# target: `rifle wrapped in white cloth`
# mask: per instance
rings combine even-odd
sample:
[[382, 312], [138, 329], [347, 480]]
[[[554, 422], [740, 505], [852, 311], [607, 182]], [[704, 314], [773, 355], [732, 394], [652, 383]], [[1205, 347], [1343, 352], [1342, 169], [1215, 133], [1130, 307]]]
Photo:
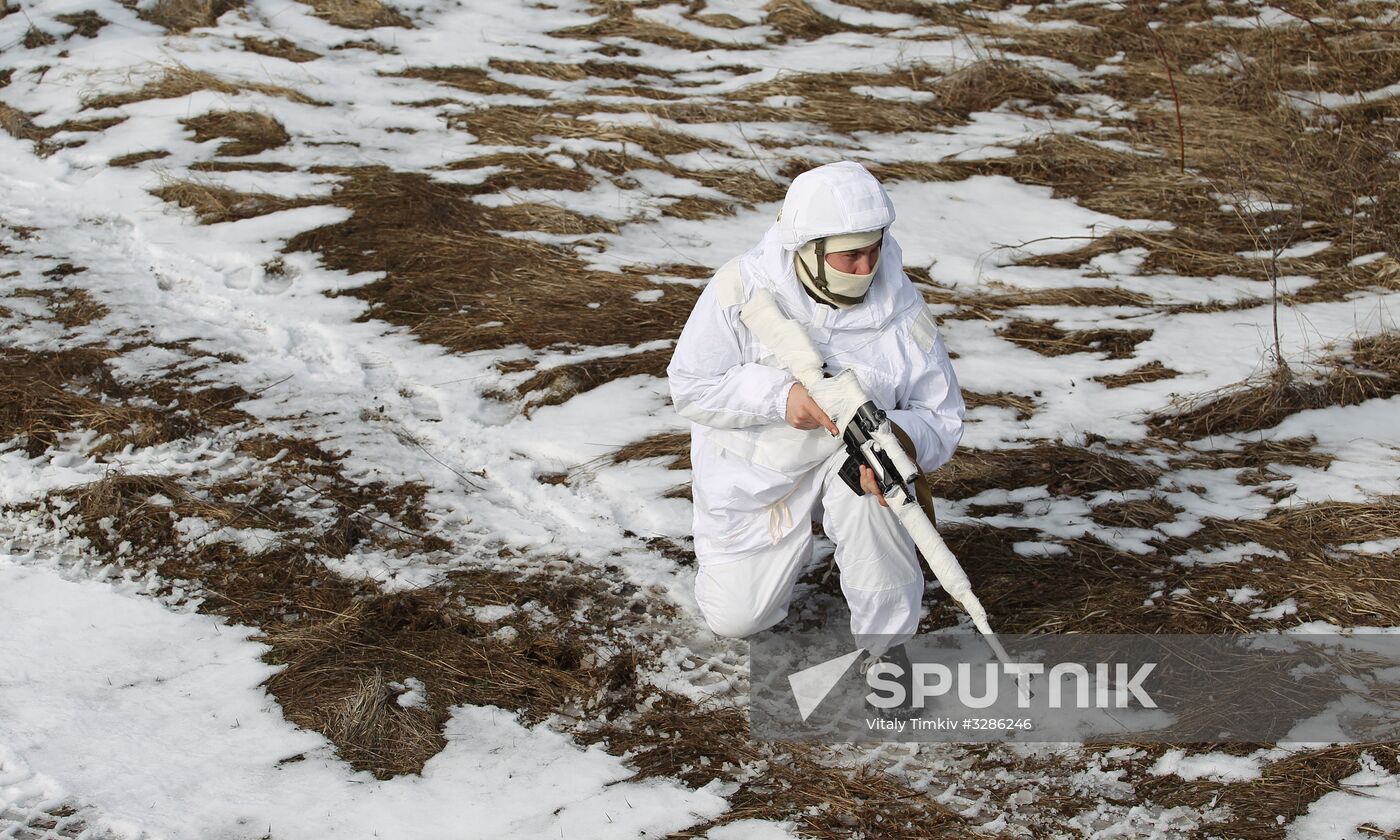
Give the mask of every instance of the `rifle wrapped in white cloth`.
[[941, 586], [966, 611], [1002, 663], [1011, 661], [991, 628], [984, 608], [975, 596], [965, 572], [918, 503], [912, 486], [920, 471], [901, 446], [886, 415], [866, 395], [852, 371], [846, 370], [829, 377], [824, 370], [825, 361], [802, 326], [786, 317], [768, 290], [759, 288], [747, 300], [740, 311], [740, 319], [806, 389], [841, 431], [850, 459], [842, 470], [842, 478], [859, 494], [859, 463], [869, 465], [891, 510], [909, 534]]

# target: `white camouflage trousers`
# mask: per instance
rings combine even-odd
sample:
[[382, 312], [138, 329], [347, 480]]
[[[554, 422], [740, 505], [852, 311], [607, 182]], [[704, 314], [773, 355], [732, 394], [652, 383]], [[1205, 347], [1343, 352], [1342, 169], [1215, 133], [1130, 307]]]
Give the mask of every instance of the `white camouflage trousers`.
[[[769, 543], [737, 554], [726, 553], [717, 557], [700, 556], [695, 593], [700, 610], [711, 629], [720, 636], [745, 637], [773, 626], [786, 617], [796, 581], [813, 554], [814, 539], [809, 524], [819, 509], [824, 531], [835, 543], [835, 561], [839, 569], [841, 588], [851, 611], [850, 628], [859, 647], [880, 649], [907, 641], [918, 627], [924, 584], [914, 544], [893, 513], [871, 495], [857, 496], [837, 474], [847, 454], [842, 449], [803, 476], [787, 496], [766, 508]], [[717, 517], [733, 516], [719, 511]]]

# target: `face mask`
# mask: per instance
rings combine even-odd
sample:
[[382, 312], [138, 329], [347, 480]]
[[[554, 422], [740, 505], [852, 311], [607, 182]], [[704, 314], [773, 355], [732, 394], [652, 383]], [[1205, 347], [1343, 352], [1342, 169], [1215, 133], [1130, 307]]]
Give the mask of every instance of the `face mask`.
[[800, 280], [819, 299], [841, 308], [847, 308], [862, 302], [879, 268], [879, 258], [868, 274], [853, 274], [840, 271], [826, 263], [826, 254], [863, 248], [880, 241], [883, 237], [883, 229], [868, 232], [828, 237], [806, 243], [797, 252], [797, 273]]

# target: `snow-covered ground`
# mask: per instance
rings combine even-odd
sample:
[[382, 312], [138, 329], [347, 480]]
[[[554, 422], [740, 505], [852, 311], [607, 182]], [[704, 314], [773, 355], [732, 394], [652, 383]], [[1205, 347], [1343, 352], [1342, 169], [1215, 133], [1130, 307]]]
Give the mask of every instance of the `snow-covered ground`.
[[[712, 840], [800, 836], [799, 819], [726, 819], [741, 782], [635, 776], [627, 757], [582, 742], [564, 716], [527, 724], [500, 707], [456, 705], [444, 727], [445, 746], [414, 773], [382, 779], [347, 764], [323, 734], [293, 725], [263, 683], [279, 671], [255, 628], [200, 611], [211, 592], [129, 561], [135, 548], [94, 546], [66, 516], [74, 489], [116, 474], [166, 476], [193, 487], [265, 480], [270, 462], [237, 445], [254, 434], [316, 441], [352, 483], [425, 484], [426, 530], [450, 547], [418, 551], [367, 543], [322, 560], [330, 573], [399, 593], [434, 587], [462, 569], [551, 570], [561, 559], [644, 593], [656, 607], [628, 627], [657, 651], [640, 680], [649, 689], [728, 709], [746, 702], [746, 645], [709, 635], [696, 613], [684, 551], [691, 506], [662, 457], [613, 463], [619, 447], [686, 428], [670, 408], [665, 380], [640, 372], [530, 410], [496, 396], [542, 370], [669, 347], [669, 337], [617, 344], [604, 306], [584, 341], [539, 347], [523, 325], [461, 317], [466, 328], [506, 335], [469, 353], [422, 341], [411, 317], [375, 317], [361, 292], [385, 273], [337, 271], [315, 250], [282, 252], [293, 237], [352, 218], [331, 195], [367, 166], [423, 175], [442, 184], [481, 184], [504, 167], [449, 164], [520, 152], [589, 176], [586, 189], [507, 188], [472, 199], [482, 207], [553, 206], [606, 223], [590, 233], [504, 233], [570, 249], [594, 273], [645, 266], [648, 284], [628, 306], [660, 306], [756, 240], [777, 210], [773, 200], [745, 202], [687, 175], [723, 170], [774, 179], [788, 160], [963, 165], [1006, 158], [1037, 138], [1072, 135], [1119, 144], [1132, 114], [1093, 88], [1115, 65], [1085, 70], [1051, 58], [1009, 54], [1014, 61], [1074, 84], [1060, 109], [1012, 101], [916, 130], [838, 131], [805, 111], [802, 96], [768, 96], [769, 119], [705, 121], [639, 105], [626, 86], [642, 85], [689, 106], [724, 108], [735, 93], [802, 73], [948, 74], [990, 56], [999, 42], [906, 11], [873, 11], [823, 0], [808, 7], [843, 25], [824, 37], [784, 37], [757, 3], [638, 4], [617, 33], [560, 34], [605, 17], [586, 2], [515, 4], [434, 0], [400, 8], [413, 25], [348, 30], [297, 1], [253, 0], [181, 35], [142, 18], [151, 7], [104, 0], [38, 0], [0, 17], [0, 99], [9, 133], [0, 133], [0, 311], [5, 349], [50, 355], [84, 345], [111, 352], [105, 366], [123, 384], [170, 378], [192, 388], [239, 386], [246, 421], [114, 450], [81, 418], [38, 453], [16, 440], [0, 447], [0, 837], [655, 837], [696, 827]], [[1396, 496], [1399, 396], [1297, 412], [1271, 428], [1188, 443], [1184, 451], [1233, 452], [1255, 442], [1311, 438], [1316, 460], [1280, 460], [1262, 482], [1241, 483], [1242, 465], [1202, 466], [1151, 442], [1146, 418], [1180, 394], [1204, 393], [1260, 374], [1273, 340], [1267, 282], [1237, 276], [1185, 277], [1143, 272], [1144, 251], [1129, 247], [1071, 269], [1026, 260], [1072, 251], [1109, 230], [1170, 231], [1172, 219], [1118, 218], [999, 173], [947, 181], [888, 178], [908, 267], [928, 272], [933, 298], [1100, 289], [1133, 294], [1104, 305], [1031, 302], [964, 318], [957, 303], [934, 303], [966, 391], [1024, 396], [1033, 413], [993, 404], [973, 408], [963, 446], [977, 452], [1106, 441], [1119, 455], [1162, 471], [1146, 487], [1065, 494], [1039, 483], [996, 487], [940, 504], [942, 523], [1036, 530], [1017, 551], [1053, 555], [1080, 538], [1142, 556], [1201, 530], [1206, 519], [1256, 521], [1288, 507]], [[966, 833], [1104, 838], [1205, 836], [1232, 816], [1227, 804], [1159, 804], [1134, 792], [1140, 777], [1246, 785], [1294, 754], [1266, 747], [1247, 754], [1046, 747], [889, 747], [830, 749], [831, 767], [876, 767], [961, 819]], [[1400, 294], [1377, 287], [1286, 306], [1278, 323], [1285, 358], [1301, 366], [1354, 339], [1393, 330]], [[1367, 755], [1352, 773], [1278, 829], [1307, 840], [1400, 829], [1400, 781]], [[547, 105], [618, 134], [520, 136], [520, 146], [480, 142], [471, 117], [489, 108]], [[297, 199], [300, 206], [207, 225], [152, 191], [182, 183]], [[1351, 624], [1299, 618], [1297, 594], [1259, 577], [1251, 586], [1187, 595], [1243, 607], [1261, 629], [1343, 630]], [[1127, 351], [1046, 355], [1002, 335], [1010, 320], [1051, 321], [1063, 331], [1148, 330]], [[251, 156], [230, 157], [182, 123], [227, 110], [275, 118], [288, 138]], [[226, 541], [254, 553], [277, 543], [278, 530], [185, 518], [178, 524], [184, 549]], [[174, 69], [220, 78], [173, 96], [103, 104]], [[1091, 508], [1153, 498], [1175, 513], [1142, 527], [1098, 522]], [[1185, 563], [1244, 563], [1279, 552], [1241, 541], [1182, 554]], [[850, 88], [869, 101], [929, 105], [937, 96], [886, 80]], [[623, 137], [640, 128], [703, 142], [699, 149], [660, 154]], [[76, 287], [105, 309], [89, 320], [56, 317], [55, 301]], [[733, 215], [665, 215], [666, 208], [696, 197], [735, 204]], [[1055, 30], [1012, 5], [976, 16], [992, 25]], [[1118, 388], [1099, 381], [1155, 363], [1178, 375]], [[471, 68], [466, 87], [400, 75], [411, 68]], [[653, 23], [715, 44], [687, 50], [644, 37]], [[586, 61], [648, 67], [642, 82], [587, 69]], [[1389, 532], [1353, 549], [1393, 560], [1397, 544]], [[295, 61], [248, 47], [285, 40], [308, 52]], [[1346, 244], [1311, 240], [1282, 256], [1305, 259]], [[609, 175], [591, 152], [635, 160], [626, 175]], [[1284, 26], [1247, 3], [1226, 19]], [[401, 686], [400, 705], [422, 704], [432, 682]], [[549, 76], [511, 65], [532, 62], [586, 70]], [[107, 23], [89, 37], [72, 21], [89, 10]], [[1138, 598], [1161, 602], [1181, 596], [1145, 582]], [[1285, 292], [1306, 290], [1317, 278], [1297, 274], [1280, 280]], [[146, 151], [165, 154], [125, 166], [111, 161]], [[305, 517], [326, 518], [307, 496]]]

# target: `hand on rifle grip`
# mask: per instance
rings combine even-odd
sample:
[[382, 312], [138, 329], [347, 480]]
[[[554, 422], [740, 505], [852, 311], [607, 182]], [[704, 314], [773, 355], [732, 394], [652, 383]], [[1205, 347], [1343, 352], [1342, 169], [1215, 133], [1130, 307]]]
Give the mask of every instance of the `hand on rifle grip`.
[[880, 488], [874, 472], [868, 465], [860, 464], [860, 483], [863, 490], [867, 493], [874, 495], [877, 499], [881, 506], [888, 507], [888, 504]]

